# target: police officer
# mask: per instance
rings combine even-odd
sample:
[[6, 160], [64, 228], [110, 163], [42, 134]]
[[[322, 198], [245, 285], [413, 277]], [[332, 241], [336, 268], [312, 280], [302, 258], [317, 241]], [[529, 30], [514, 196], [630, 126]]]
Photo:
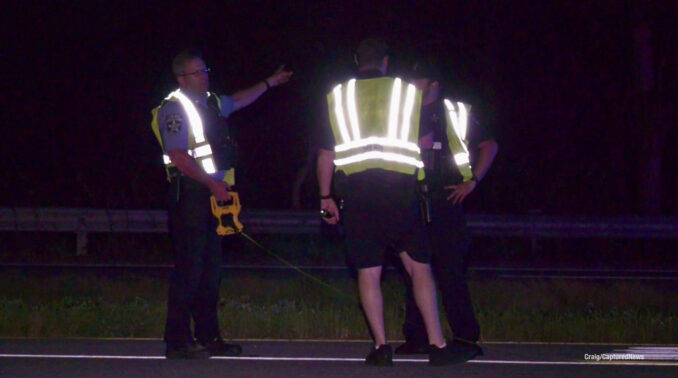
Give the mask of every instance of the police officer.
[[[458, 362], [447, 346], [441, 330], [434, 283], [422, 226], [414, 210], [417, 205], [415, 189], [418, 180], [423, 178], [423, 166], [417, 145], [421, 93], [412, 85], [400, 79], [386, 76], [388, 65], [387, 47], [383, 40], [369, 37], [360, 43], [355, 56], [358, 72], [357, 77], [337, 85], [327, 96], [328, 118], [324, 123], [325, 134], [318, 153], [318, 178], [322, 211], [327, 212], [326, 223], [335, 224], [343, 220], [348, 260], [357, 269], [360, 301], [374, 339], [375, 345], [366, 358], [366, 365], [392, 366], [392, 351], [386, 341], [380, 280], [385, 257], [383, 252], [388, 245], [399, 252], [400, 259], [412, 278], [417, 305], [423, 315], [430, 350], [429, 361], [430, 365], [444, 365]], [[343, 198], [345, 206], [340, 214], [330, 191], [333, 177], [338, 196]]]
[[[162, 148], [167, 175], [170, 185], [168, 203], [169, 229], [174, 251], [174, 267], [170, 281], [167, 316], [164, 339], [166, 343], [166, 357], [170, 359], [198, 359], [216, 355], [238, 355], [243, 351], [239, 345], [225, 343], [220, 336], [217, 315], [217, 305], [221, 263], [221, 241], [216, 232], [217, 220], [211, 213], [210, 196], [214, 196], [218, 201], [228, 201], [230, 187], [235, 184], [234, 173], [235, 145], [230, 137], [226, 118], [232, 113], [250, 104], [270, 88], [286, 82], [292, 74], [281, 67], [271, 76], [251, 87], [237, 92], [230, 96], [219, 96], [209, 92], [208, 68], [197, 50], [185, 50], [175, 57], [171, 68], [180, 87], [168, 95], [161, 105], [153, 110], [153, 130]], [[191, 332], [191, 318], [194, 322], [194, 333]]]
[[[463, 201], [477, 186], [489, 169], [498, 150], [498, 145], [486, 129], [471, 116], [470, 106], [461, 102], [442, 98], [440, 71], [430, 62], [423, 60], [413, 66], [411, 80], [423, 93], [420, 127], [420, 146], [425, 167], [427, 188], [431, 203], [427, 231], [433, 248], [432, 265], [435, 277], [442, 294], [443, 303], [448, 321], [454, 334], [452, 348], [467, 360], [483, 353], [477, 343], [480, 333], [480, 329], [474, 313], [467, 284], [465, 278], [469, 248], [469, 236], [462, 206]], [[426, 353], [427, 349], [425, 328], [410, 288], [407, 293], [406, 318], [403, 327], [406, 342], [394, 350], [396, 354], [409, 354]], [[468, 148], [477, 151], [477, 158], [471, 168]]]

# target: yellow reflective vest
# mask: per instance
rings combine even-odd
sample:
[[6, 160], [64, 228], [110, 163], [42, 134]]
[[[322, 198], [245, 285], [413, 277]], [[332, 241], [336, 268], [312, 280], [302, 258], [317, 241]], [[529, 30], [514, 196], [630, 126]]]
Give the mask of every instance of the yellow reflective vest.
[[467, 143], [466, 136], [471, 106], [460, 102], [454, 102], [444, 98], [444, 104], [446, 115], [446, 124], [447, 122], [446, 133], [450, 150], [453, 156], [454, 161], [458, 168], [463, 178], [464, 182], [471, 180], [473, 175]]
[[[189, 141], [188, 152], [208, 174], [212, 174], [216, 172], [216, 167], [211, 147], [206, 137], [201, 117], [191, 100], [178, 89], [169, 94], [161, 103], [160, 105], [152, 110], [152, 119], [151, 126], [155, 136], [163, 151], [163, 159], [168, 181], [171, 180], [171, 170], [174, 166], [164, 148], [157, 118], [160, 108], [168, 101], [178, 101], [189, 119], [188, 140]], [[235, 185], [234, 173], [234, 169], [227, 170], [223, 180], [230, 185]], [[207, 94], [215, 98], [218, 108], [221, 109], [221, 101], [216, 94], [211, 93]]]
[[371, 169], [383, 169], [408, 174], [417, 174], [419, 179], [423, 179], [424, 175], [418, 140], [421, 99], [421, 92], [412, 85], [397, 78], [385, 77], [358, 80], [352, 79], [336, 86], [327, 96], [331, 125], [335, 141], [335, 171], [342, 171], [347, 175]]

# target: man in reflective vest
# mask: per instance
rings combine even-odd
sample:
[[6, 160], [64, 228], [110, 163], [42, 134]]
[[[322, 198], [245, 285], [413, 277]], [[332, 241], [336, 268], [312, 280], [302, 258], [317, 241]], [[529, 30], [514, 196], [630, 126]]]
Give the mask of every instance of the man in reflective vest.
[[[413, 66], [410, 79], [423, 93], [420, 127], [420, 146], [425, 167], [427, 188], [432, 203], [427, 232], [433, 248], [432, 265], [437, 284], [442, 293], [442, 299], [448, 321], [454, 334], [452, 348], [469, 360], [483, 352], [477, 344], [481, 332], [474, 312], [465, 278], [469, 248], [469, 238], [462, 206], [464, 199], [473, 191], [489, 169], [498, 150], [498, 145], [486, 129], [471, 116], [470, 106], [461, 102], [442, 98], [440, 73], [433, 63], [422, 60]], [[426, 330], [410, 289], [407, 294], [406, 317], [403, 327], [406, 342], [394, 350], [396, 354], [427, 353]], [[472, 168], [470, 162], [469, 147], [477, 152]]]
[[[360, 43], [355, 58], [358, 69], [358, 77], [337, 85], [327, 96], [328, 116], [318, 154], [318, 178], [321, 201], [321, 210], [327, 223], [336, 224], [341, 218], [343, 222], [348, 260], [358, 271], [359, 296], [375, 343], [365, 361], [367, 365], [392, 366], [392, 351], [386, 341], [380, 281], [385, 250], [403, 251], [398, 255], [413, 280], [415, 297], [426, 326], [430, 350], [429, 361], [430, 365], [443, 365], [459, 362], [446, 345], [440, 325], [435, 289], [423, 227], [415, 212], [417, 201], [415, 190], [418, 180], [423, 178], [423, 165], [417, 144], [421, 93], [412, 85], [398, 78], [387, 77], [388, 58], [385, 43], [377, 38], [368, 38]], [[342, 198], [344, 205], [341, 214], [331, 194], [333, 177], [335, 182], [336, 194]]]
[[[221, 241], [216, 232], [217, 222], [211, 211], [210, 196], [214, 195], [218, 201], [229, 201], [229, 188], [234, 184], [234, 144], [229, 135], [226, 120], [229, 114], [250, 104], [270, 88], [287, 81], [292, 73], [279, 68], [273, 75], [251, 87], [237, 92], [230, 96], [218, 96], [209, 92], [208, 69], [198, 50], [186, 50], [175, 57], [172, 68], [180, 88], [169, 94], [159, 107], [153, 110], [152, 128], [163, 150], [164, 161], [170, 186], [168, 201], [168, 221], [175, 259], [170, 283], [167, 318], [165, 327], [166, 357], [172, 359], [192, 359], [207, 358], [212, 355], [239, 355], [243, 349], [238, 345], [225, 343], [220, 336], [217, 317], [217, 304], [221, 265]], [[194, 322], [194, 332], [191, 332], [191, 318]]]

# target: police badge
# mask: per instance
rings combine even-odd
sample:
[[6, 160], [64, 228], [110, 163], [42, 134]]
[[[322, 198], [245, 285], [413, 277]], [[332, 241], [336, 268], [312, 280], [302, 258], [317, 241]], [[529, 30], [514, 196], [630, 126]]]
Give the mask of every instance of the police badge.
[[181, 130], [183, 121], [181, 115], [177, 114], [171, 114], [166, 117], [166, 127], [168, 131], [175, 134], [179, 132]]

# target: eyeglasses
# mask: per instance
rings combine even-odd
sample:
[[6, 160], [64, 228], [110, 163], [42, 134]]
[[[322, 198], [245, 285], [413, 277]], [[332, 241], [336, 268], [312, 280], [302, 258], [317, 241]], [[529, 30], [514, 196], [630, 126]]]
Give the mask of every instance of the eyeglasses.
[[207, 74], [212, 70], [209, 68], [205, 68], [189, 73], [185, 73], [178, 75], [181, 76], [199, 75], [202, 74]]

